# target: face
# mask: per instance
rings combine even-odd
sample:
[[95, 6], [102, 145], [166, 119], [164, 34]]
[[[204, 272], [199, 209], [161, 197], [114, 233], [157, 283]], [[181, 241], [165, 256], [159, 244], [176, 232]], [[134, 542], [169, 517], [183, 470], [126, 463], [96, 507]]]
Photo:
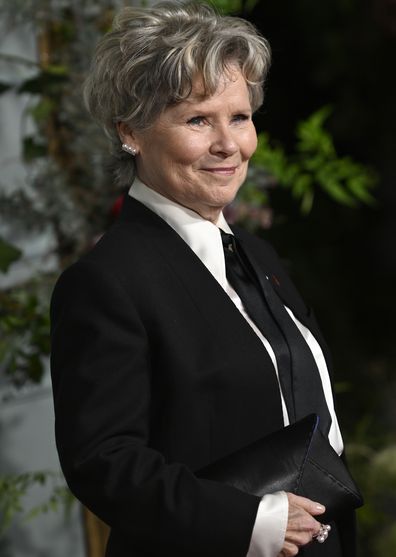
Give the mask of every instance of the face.
[[256, 132], [252, 120], [252, 112], [246, 82], [238, 69], [225, 74], [216, 93], [209, 97], [203, 99], [201, 82], [197, 80], [194, 84], [190, 97], [181, 103], [168, 107], [157, 119], [152, 127], [142, 132], [128, 132], [120, 125], [120, 135], [122, 140], [137, 149], [136, 162], [137, 174], [141, 181], [164, 196], [198, 213], [204, 218], [215, 222], [223, 208], [233, 200], [239, 188], [245, 179], [249, 160], [257, 146]]

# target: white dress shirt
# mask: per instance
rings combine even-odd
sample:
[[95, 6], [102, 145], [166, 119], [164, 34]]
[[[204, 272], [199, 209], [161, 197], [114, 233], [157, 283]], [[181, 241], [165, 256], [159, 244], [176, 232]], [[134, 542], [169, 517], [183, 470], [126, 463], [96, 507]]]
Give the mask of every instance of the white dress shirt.
[[[204, 219], [197, 213], [170, 200], [148, 187], [136, 178], [129, 191], [129, 195], [139, 201], [163, 219], [175, 230], [194, 252], [229, 296], [238, 309], [262, 341], [273, 363], [278, 379], [281, 397], [284, 424], [288, 426], [289, 420], [279, 380], [277, 364], [274, 352], [268, 341], [247, 314], [240, 298], [228, 282], [226, 276], [224, 252], [219, 228], [228, 233], [233, 234], [222, 213], [216, 224]], [[260, 502], [247, 557], [276, 557], [281, 550], [285, 536], [288, 516], [288, 501], [285, 492], [281, 491], [276, 493], [265, 495]], [[285, 307], [296, 324], [307, 343], [313, 354], [320, 374], [326, 400], [332, 420], [329, 436], [330, 443], [339, 455], [343, 452], [343, 443], [335, 412], [330, 380], [324, 355], [318, 343], [309, 330], [297, 320], [290, 309]]]

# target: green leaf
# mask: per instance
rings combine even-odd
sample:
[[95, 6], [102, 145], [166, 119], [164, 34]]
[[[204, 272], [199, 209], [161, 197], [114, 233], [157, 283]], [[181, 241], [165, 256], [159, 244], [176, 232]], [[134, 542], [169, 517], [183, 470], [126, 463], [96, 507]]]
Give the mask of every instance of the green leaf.
[[[43, 513], [47, 513], [50, 511], [58, 511], [61, 506], [64, 509], [65, 515], [69, 514], [71, 507], [75, 500], [67, 487], [64, 483], [62, 476], [58, 473], [43, 470], [45, 471], [28, 472], [18, 475], [12, 475], [0, 476], [0, 537], [12, 523], [18, 515], [22, 515], [22, 520], [29, 520]], [[49, 497], [39, 504], [29, 510], [25, 510], [24, 505], [24, 499], [31, 489], [37, 485], [41, 486], [51, 482], [51, 491]]]
[[335, 148], [331, 135], [323, 127], [325, 122], [331, 113], [331, 107], [325, 106], [297, 125], [297, 140], [294, 154], [287, 155], [282, 146], [272, 144], [268, 134], [260, 134], [258, 138], [258, 148], [252, 159], [252, 163], [267, 170], [283, 188], [290, 190], [294, 198], [300, 201], [300, 207], [303, 214], [309, 213], [313, 205], [315, 192], [319, 187], [337, 203], [351, 207], [356, 207], [359, 203], [374, 204], [374, 199], [370, 191], [376, 184], [377, 178], [369, 169], [347, 157], [338, 157]]
[[47, 120], [53, 112], [56, 106], [55, 102], [49, 98], [44, 97], [33, 107], [29, 111], [33, 118], [38, 124]]
[[22, 251], [18, 248], [7, 242], [0, 237], [0, 271], [4, 273], [8, 270], [11, 264], [19, 259], [22, 255]]
[[310, 192], [312, 192], [312, 176], [308, 174], [302, 174], [297, 176], [292, 185], [292, 193], [294, 197], [298, 199]]
[[60, 94], [64, 85], [68, 80], [68, 72], [64, 66], [50, 66], [34, 77], [27, 80], [20, 85], [18, 89], [18, 93], [26, 93], [43, 95], [44, 94], [52, 96]]
[[242, 1], [240, 0], [216, 0], [215, 3], [216, 8], [222, 13], [226, 14], [237, 13], [241, 11], [242, 7]]
[[305, 192], [304, 193], [302, 198], [301, 207], [301, 211], [303, 215], [306, 215], [310, 213], [312, 209], [314, 197], [314, 192], [313, 187]]
[[68, 76], [70, 72], [69, 68], [65, 65], [57, 64], [48, 64], [50, 65], [46, 66], [45, 73], [54, 76], [59, 76], [66, 77]]
[[38, 141], [32, 136], [26, 136], [23, 141], [23, 157], [26, 162], [32, 162], [34, 159], [46, 156], [47, 154], [47, 147], [45, 144]]
[[290, 168], [285, 152], [281, 146], [272, 146], [270, 143], [268, 134], [263, 133], [258, 135], [258, 145], [256, 151], [251, 160], [253, 164], [259, 167], [264, 168], [278, 180], [283, 185], [290, 180], [290, 173], [293, 174], [293, 168]]
[[375, 183], [375, 178], [370, 177], [372, 176], [362, 174], [349, 179], [347, 184], [348, 188], [355, 197], [359, 200], [368, 205], [373, 205], [376, 201], [375, 199], [368, 190], [368, 189], [372, 188]]
[[337, 181], [330, 178], [319, 182], [320, 184], [330, 197], [339, 203], [351, 207], [356, 207], [356, 199]]
[[335, 150], [332, 138], [328, 132], [322, 128], [324, 123], [332, 112], [331, 106], [325, 106], [311, 115], [308, 119], [299, 123], [297, 127], [297, 143], [296, 148], [299, 153], [308, 153], [312, 152], [319, 153], [323, 156], [331, 157], [335, 156]]
[[48, 355], [50, 350], [49, 317], [48, 307], [42, 305], [37, 295], [23, 288], [18, 288], [0, 294], [0, 349], [4, 372], [14, 386], [20, 387], [28, 382], [38, 383], [42, 378], [44, 371], [44, 356]]

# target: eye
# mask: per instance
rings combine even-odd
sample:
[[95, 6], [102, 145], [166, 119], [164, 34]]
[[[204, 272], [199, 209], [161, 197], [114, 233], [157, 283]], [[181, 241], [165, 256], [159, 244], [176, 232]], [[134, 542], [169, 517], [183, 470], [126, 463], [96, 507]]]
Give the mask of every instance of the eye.
[[249, 121], [251, 117], [250, 116], [249, 114], [241, 113], [239, 114], [235, 114], [232, 118], [232, 122], [236, 122], [237, 123], [242, 122]]
[[204, 124], [205, 123], [205, 119], [204, 116], [194, 116], [187, 121], [187, 124], [195, 126], [199, 126]]

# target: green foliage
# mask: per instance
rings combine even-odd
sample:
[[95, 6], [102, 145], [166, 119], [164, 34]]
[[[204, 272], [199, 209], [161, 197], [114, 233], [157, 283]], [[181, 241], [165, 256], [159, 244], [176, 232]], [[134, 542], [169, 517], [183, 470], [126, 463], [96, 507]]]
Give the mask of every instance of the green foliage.
[[358, 512], [359, 523], [361, 527], [361, 535], [363, 542], [370, 553], [374, 555], [394, 555], [396, 551], [396, 447], [394, 443], [384, 441], [381, 445], [375, 448], [364, 443], [353, 443], [347, 447], [350, 465], [365, 497], [365, 504]]
[[40, 158], [45, 157], [48, 153], [47, 144], [41, 139], [37, 139], [33, 136], [26, 136], [23, 140], [23, 146], [22, 150], [24, 162], [28, 163]]
[[22, 253], [20, 249], [7, 242], [0, 237], [0, 272], [6, 273], [8, 269], [12, 263], [19, 259]]
[[47, 121], [56, 108], [56, 104], [51, 98], [44, 97], [39, 100], [36, 105], [30, 108], [29, 112], [36, 123], [41, 124], [46, 121]]
[[42, 95], [43, 93], [52, 96], [58, 96], [62, 93], [64, 84], [68, 82], [68, 68], [63, 65], [49, 65], [37, 75], [35, 77], [25, 80], [18, 89], [18, 93], [26, 93]]
[[43, 306], [37, 294], [24, 288], [0, 293], [0, 359], [4, 372], [15, 387], [21, 387], [27, 382], [40, 383], [44, 373], [44, 356], [49, 355], [50, 349], [49, 326], [49, 317], [47, 308]]
[[[0, 536], [4, 534], [15, 518], [19, 515], [25, 520], [33, 518], [40, 514], [57, 511], [61, 508], [68, 514], [72, 505], [75, 500], [66, 486], [60, 473], [56, 473], [49, 471], [39, 471], [15, 475], [8, 475], [0, 476]], [[34, 487], [47, 485], [51, 486], [50, 495], [39, 504], [26, 511], [24, 507], [24, 499], [29, 490]]]
[[324, 129], [324, 124], [331, 112], [330, 107], [323, 107], [297, 125], [295, 152], [291, 155], [287, 155], [283, 147], [279, 145], [273, 146], [267, 133], [259, 134], [259, 141], [257, 150], [252, 160], [253, 164], [266, 168], [276, 179], [282, 187], [289, 189], [294, 198], [299, 201], [302, 213], [307, 215], [311, 210], [314, 202], [315, 188], [319, 187], [337, 203], [351, 207], [357, 207], [360, 203], [367, 204], [374, 204], [374, 199], [371, 193], [377, 181], [376, 177], [372, 171], [348, 157], [338, 157], [332, 138], [328, 131]]
[[267, 192], [265, 188], [260, 188], [256, 182], [252, 179], [248, 179], [238, 193], [238, 201], [246, 202], [250, 204], [255, 207], [263, 207], [268, 206], [269, 201]]
[[234, 14], [245, 13], [251, 11], [258, 2], [258, 0], [216, 0], [212, 2], [220, 12], [228, 14]]
[[[15, 387], [19, 388], [28, 383], [40, 383], [45, 370], [44, 357], [49, 355], [50, 349], [49, 326], [49, 317], [47, 307], [41, 303], [39, 296], [32, 287], [25, 286], [11, 291], [0, 292], [0, 354], [1, 370]], [[0, 538], [15, 519], [28, 520], [44, 513], [53, 512], [62, 508], [67, 515], [72, 504], [75, 500], [64, 482], [62, 474], [49, 471], [37, 471], [14, 475], [0, 475]], [[25, 498], [31, 490], [41, 486], [48, 486], [47, 494], [41, 502], [30, 509], [26, 509]]]
[[17, 91], [19, 94], [26, 93], [34, 95], [40, 95], [38, 101], [32, 106], [27, 111], [37, 125], [37, 131], [35, 135], [31, 135], [23, 137], [23, 158], [26, 163], [31, 163], [38, 159], [48, 156], [48, 138], [46, 132], [46, 128], [49, 123], [54, 124], [51, 119], [60, 113], [61, 100], [65, 93], [65, 89], [70, 85], [69, 71], [66, 65], [58, 64], [53, 64], [47, 66], [34, 77], [26, 80], [21, 84]]

